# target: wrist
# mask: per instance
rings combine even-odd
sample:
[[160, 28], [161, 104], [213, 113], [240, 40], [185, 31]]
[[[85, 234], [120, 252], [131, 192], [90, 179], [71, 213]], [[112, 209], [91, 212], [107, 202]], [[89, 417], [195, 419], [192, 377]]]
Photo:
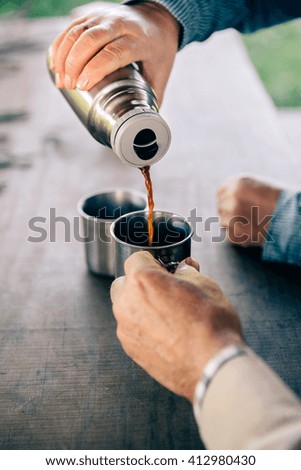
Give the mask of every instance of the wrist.
[[125, 5], [130, 6], [143, 13], [154, 16], [158, 22], [155, 23], [160, 26], [161, 22], [164, 30], [168, 30], [176, 39], [178, 46], [179, 46], [182, 40], [182, 25], [178, 21], [174, 15], [164, 6], [156, 1], [144, 0], [130, 0], [122, 2]]
[[206, 364], [204, 368], [201, 376], [198, 381], [194, 390], [193, 398], [193, 402], [194, 408], [197, 404], [199, 410], [202, 406], [207, 390], [211, 382], [220, 369], [227, 363], [232, 360], [240, 356], [246, 355], [248, 350], [247, 346], [242, 343], [240, 344], [235, 344], [229, 345], [218, 351]]
[[232, 332], [225, 332], [220, 338], [211, 341], [210, 347], [208, 343], [205, 353], [203, 344], [197, 348], [193, 348], [193, 340], [191, 343], [191, 347], [194, 352], [190, 356], [192, 359], [190, 365], [190, 369], [187, 375], [188, 379], [187, 384], [185, 397], [193, 404], [195, 397], [195, 392], [199, 383], [206, 372], [206, 368], [209, 363], [217, 357], [225, 350], [229, 348], [244, 348], [245, 344], [240, 334]]

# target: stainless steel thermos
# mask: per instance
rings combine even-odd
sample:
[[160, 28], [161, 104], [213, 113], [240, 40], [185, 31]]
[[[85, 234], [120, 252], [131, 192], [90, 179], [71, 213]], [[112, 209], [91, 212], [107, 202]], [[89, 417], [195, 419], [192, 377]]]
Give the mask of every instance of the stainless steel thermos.
[[[130, 65], [110, 74], [88, 91], [60, 89], [63, 95], [92, 136], [100, 143], [112, 148], [115, 153], [124, 163], [136, 167], [141, 167], [153, 164], [162, 158], [170, 146], [171, 135], [169, 127], [160, 115], [157, 100], [153, 90], [139, 72], [135, 65]], [[54, 82], [55, 75], [49, 66], [50, 73]]]

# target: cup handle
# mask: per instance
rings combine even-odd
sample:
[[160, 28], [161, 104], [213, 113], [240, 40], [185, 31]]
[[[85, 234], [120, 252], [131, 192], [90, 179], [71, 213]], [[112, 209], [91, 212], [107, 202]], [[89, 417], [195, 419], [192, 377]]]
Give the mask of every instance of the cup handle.
[[177, 267], [178, 267], [179, 263], [180, 262], [175, 261], [171, 261], [165, 262], [158, 256], [157, 259], [159, 262], [168, 272], [173, 273], [175, 272]]

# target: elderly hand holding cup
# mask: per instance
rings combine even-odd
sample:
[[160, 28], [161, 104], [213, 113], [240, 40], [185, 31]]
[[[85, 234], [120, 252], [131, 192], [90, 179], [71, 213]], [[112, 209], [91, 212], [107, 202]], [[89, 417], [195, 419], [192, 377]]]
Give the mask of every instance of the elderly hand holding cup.
[[227, 345], [242, 344], [240, 322], [234, 309], [215, 282], [198, 271], [198, 264], [196, 260], [188, 258], [180, 263], [174, 274], [169, 273], [148, 251], [133, 253], [125, 262], [125, 275], [116, 279], [111, 286], [111, 296], [113, 304], [113, 311], [117, 321], [117, 335], [126, 353], [155, 379], [174, 392], [187, 398], [192, 402], [196, 385], [208, 360]]

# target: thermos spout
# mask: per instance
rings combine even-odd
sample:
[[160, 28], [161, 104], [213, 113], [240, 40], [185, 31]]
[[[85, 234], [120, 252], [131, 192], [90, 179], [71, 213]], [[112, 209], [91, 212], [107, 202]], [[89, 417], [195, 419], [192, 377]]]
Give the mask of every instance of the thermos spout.
[[[81, 121], [95, 139], [102, 144], [112, 148], [116, 155], [126, 164], [137, 167], [141, 167], [151, 165], [160, 160], [165, 154], [170, 146], [171, 136], [170, 129], [160, 114], [156, 95], [150, 86], [139, 72], [135, 65], [129, 65], [110, 74], [88, 91], [59, 89]], [[54, 82], [56, 76], [50, 67], [50, 51], [48, 57], [48, 68]]]

